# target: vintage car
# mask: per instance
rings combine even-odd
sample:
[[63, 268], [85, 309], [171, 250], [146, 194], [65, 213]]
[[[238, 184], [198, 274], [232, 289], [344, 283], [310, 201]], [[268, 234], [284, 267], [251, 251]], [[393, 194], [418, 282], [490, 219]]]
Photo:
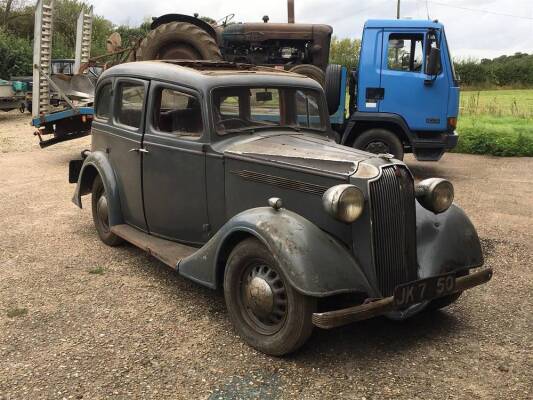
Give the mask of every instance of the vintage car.
[[446, 180], [434, 178], [415, 184], [407, 165], [386, 154], [375, 155], [336, 144], [329, 126], [326, 99], [319, 84], [305, 76], [263, 67], [219, 62], [152, 61], [119, 65], [104, 72], [98, 81], [91, 150], [84, 159], [70, 162], [70, 182], [77, 182], [73, 202], [81, 208], [83, 195], [92, 194], [92, 213], [97, 233], [103, 242], [113, 247], [125, 241], [143, 249], [185, 277], [210, 288], [223, 288], [229, 316], [237, 331], [248, 344], [270, 355], [282, 355], [295, 350], [307, 340], [313, 327], [330, 328], [380, 315], [402, 320], [426, 309], [441, 308], [455, 301], [464, 290], [489, 281], [492, 269], [469, 271], [484, 264], [476, 229], [462, 210], [453, 203], [453, 186]]

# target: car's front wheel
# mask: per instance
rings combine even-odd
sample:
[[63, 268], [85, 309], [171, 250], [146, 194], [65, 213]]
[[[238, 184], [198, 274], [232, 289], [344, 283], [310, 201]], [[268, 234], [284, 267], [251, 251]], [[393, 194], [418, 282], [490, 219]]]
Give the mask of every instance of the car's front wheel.
[[230, 318], [237, 332], [249, 345], [266, 354], [280, 356], [294, 351], [303, 345], [310, 335], [313, 327], [311, 318], [316, 306], [316, 300], [297, 292], [290, 284], [286, 278], [284, 273], [266, 247], [256, 239], [250, 238], [239, 243], [230, 254], [226, 267], [224, 277], [224, 294]]
[[110, 246], [116, 246], [123, 243], [123, 239], [111, 232], [109, 221], [109, 213], [108, 200], [103, 183], [100, 176], [98, 174], [93, 182], [92, 191], [92, 214], [95, 227], [100, 238], [104, 243]]

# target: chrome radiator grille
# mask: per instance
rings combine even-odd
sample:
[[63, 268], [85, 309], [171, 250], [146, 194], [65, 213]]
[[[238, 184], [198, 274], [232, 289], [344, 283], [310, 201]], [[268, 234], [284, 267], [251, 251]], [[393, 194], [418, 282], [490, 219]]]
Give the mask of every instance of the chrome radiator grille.
[[383, 168], [382, 176], [377, 180], [370, 183], [370, 194], [372, 211], [372, 234], [375, 266], [378, 284], [383, 296], [389, 296], [393, 294], [394, 289], [397, 285], [417, 279], [416, 236], [416, 227], [414, 185], [411, 175], [404, 167], [392, 166]]

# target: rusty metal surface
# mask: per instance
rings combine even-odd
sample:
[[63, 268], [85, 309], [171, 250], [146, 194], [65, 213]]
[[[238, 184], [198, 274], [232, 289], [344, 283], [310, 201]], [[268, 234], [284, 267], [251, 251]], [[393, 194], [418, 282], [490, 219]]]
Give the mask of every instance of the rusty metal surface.
[[237, 143], [226, 150], [226, 154], [232, 154], [249, 157], [254, 159], [267, 161], [327, 172], [344, 175], [351, 175], [357, 171], [360, 162], [376, 156], [350, 148], [338, 145], [325, 139], [313, 139], [306, 135], [295, 134], [291, 135], [284, 135], [260, 137], [256, 140]]
[[[385, 298], [360, 305], [343, 309], [320, 313], [314, 313], [312, 319], [313, 324], [318, 327], [325, 329], [329, 329], [345, 325], [354, 322], [363, 320], [382, 315], [394, 310], [394, 297], [390, 296]], [[488, 282], [492, 278], [493, 272], [490, 267], [466, 276], [457, 278], [455, 293], [464, 291]]]

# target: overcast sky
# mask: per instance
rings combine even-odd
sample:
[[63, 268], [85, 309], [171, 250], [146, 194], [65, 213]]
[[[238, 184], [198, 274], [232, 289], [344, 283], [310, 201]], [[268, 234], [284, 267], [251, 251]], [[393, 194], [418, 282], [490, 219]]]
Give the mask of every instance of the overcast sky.
[[[443, 0], [435, 1], [427, 0], [401, 0], [401, 14], [403, 18], [426, 19], [429, 11], [430, 19], [439, 19], [445, 26], [452, 53], [455, 58], [473, 57], [478, 58], [491, 57], [518, 52], [533, 53], [533, 0]], [[84, 0], [88, 3], [94, 5], [95, 13], [103, 16], [117, 24], [138, 25], [145, 19], [167, 13], [199, 14], [218, 19], [234, 12], [236, 21], [249, 22], [260, 21], [263, 15], [268, 15], [271, 22], [286, 22], [287, 16], [286, 0], [228, 0], [224, 1], [208, 0], [174, 1], [142, 0]], [[361, 38], [364, 20], [372, 18], [395, 18], [397, 0], [295, 0], [296, 22], [331, 24], [337, 37]]]

